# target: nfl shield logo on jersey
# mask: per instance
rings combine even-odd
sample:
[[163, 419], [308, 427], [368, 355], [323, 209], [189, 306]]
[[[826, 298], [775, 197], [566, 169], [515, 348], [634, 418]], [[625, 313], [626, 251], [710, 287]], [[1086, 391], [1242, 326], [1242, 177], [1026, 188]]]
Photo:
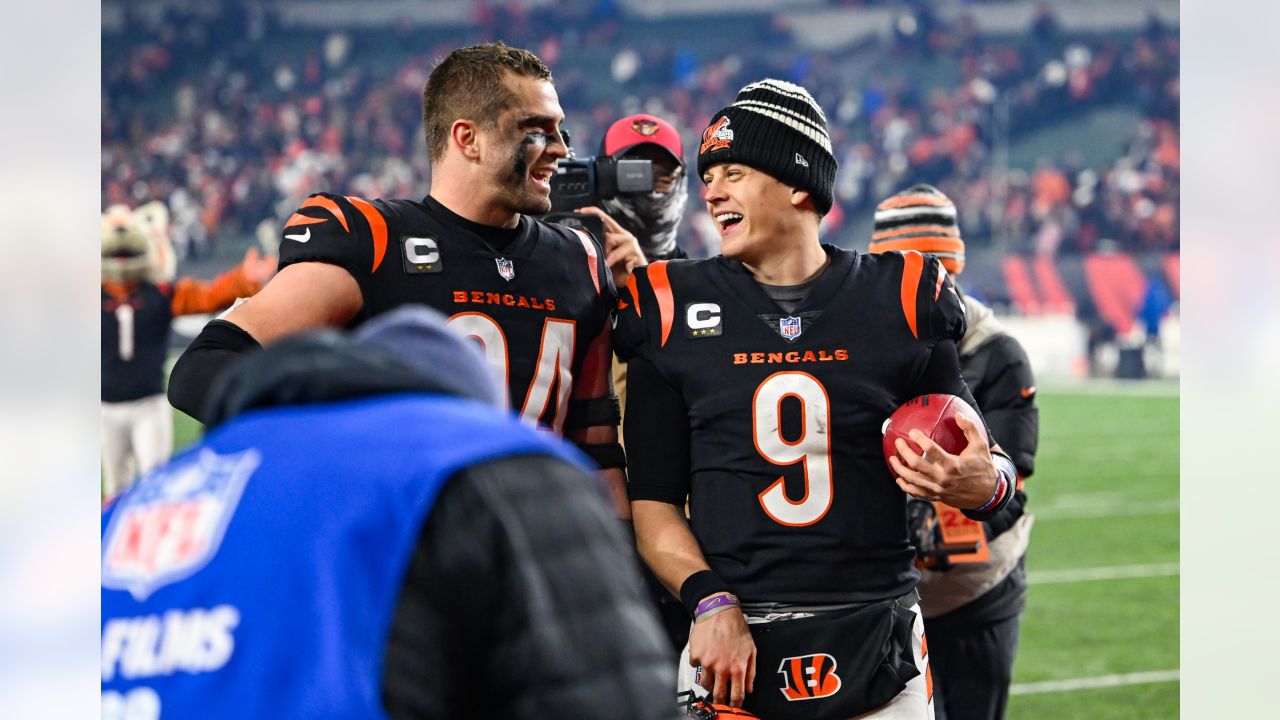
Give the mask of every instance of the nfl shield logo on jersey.
[[140, 602], [159, 588], [190, 576], [205, 566], [217, 551], [249, 478], [262, 460], [256, 449], [223, 456], [203, 448], [198, 454], [142, 478], [131, 492], [121, 498], [103, 538], [102, 587], [128, 591]]
[[779, 319], [779, 327], [781, 336], [788, 341], [792, 341], [801, 334], [801, 319], [798, 317], [784, 317]]
[[513, 263], [510, 259], [500, 257], [495, 260], [498, 272], [505, 280], [509, 281], [513, 280], [515, 275]]

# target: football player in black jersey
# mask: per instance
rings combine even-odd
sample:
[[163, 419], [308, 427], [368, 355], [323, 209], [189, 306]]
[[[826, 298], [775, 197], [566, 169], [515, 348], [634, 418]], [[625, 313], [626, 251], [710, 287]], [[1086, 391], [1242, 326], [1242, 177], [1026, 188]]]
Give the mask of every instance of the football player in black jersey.
[[629, 360], [630, 392], [626, 421], [632, 507], [640, 553], [667, 587], [680, 595], [695, 623], [679, 670], [681, 691], [699, 685], [716, 699], [775, 720], [793, 717], [931, 717], [923, 628], [913, 591], [919, 577], [904, 515], [907, 496], [944, 500], [979, 519], [1002, 508], [1013, 494], [1014, 469], [978, 426], [961, 423], [970, 444], [959, 455], [948, 454], [916, 430], [921, 455], [900, 441], [891, 471], [881, 453], [881, 425], [899, 404], [924, 393], [949, 393], [973, 400], [961, 377], [955, 345], [965, 330], [964, 311], [946, 272], [934, 258], [917, 253], [861, 254], [818, 243], [819, 221], [831, 206], [836, 166], [822, 110], [802, 87], [771, 79], [747, 85], [706, 127], [697, 158], [708, 210], [721, 228], [723, 256], [701, 261], [656, 262], [635, 271], [622, 297], [615, 342]]
[[329, 193], [312, 194], [284, 224], [279, 275], [257, 296], [208, 326], [174, 367], [169, 396], [175, 406], [200, 419], [210, 381], [230, 357], [279, 337], [317, 326], [351, 326], [405, 303], [422, 303], [444, 312], [457, 332], [475, 338], [508, 391], [511, 409], [529, 422], [571, 437], [605, 469], [620, 514], [629, 515], [620, 467], [624, 464], [616, 430], [618, 410], [610, 388], [610, 313], [617, 297], [600, 248], [589, 235], [529, 217], [550, 210], [550, 179], [568, 150], [560, 130], [563, 115], [548, 68], [531, 52], [494, 43], [454, 50], [430, 73], [423, 95], [424, 129], [433, 170], [430, 195], [419, 200], [371, 200]]
[[211, 281], [173, 277], [172, 251], [163, 235], [168, 224], [162, 204], [152, 203], [133, 211], [122, 205], [112, 206], [103, 214], [101, 231], [102, 269], [101, 304], [102, 362], [101, 367], [103, 500], [110, 500], [128, 487], [134, 478], [169, 458], [173, 442], [172, 414], [164, 395], [164, 371], [171, 321], [173, 316], [211, 312], [231, 305], [237, 298], [250, 296], [264, 285], [275, 270], [275, 257], [261, 257], [255, 248], [247, 252], [242, 264]]
[[[940, 558], [923, 558], [920, 605], [925, 618], [936, 690], [935, 707], [938, 720], [997, 720], [1004, 717], [1018, 641], [1019, 622], [1026, 598], [1025, 558], [1033, 517], [1024, 512], [1026, 498], [1022, 481], [1033, 473], [1038, 437], [1038, 411], [1035, 401], [1035, 384], [1027, 354], [1019, 342], [1005, 331], [990, 309], [970, 295], [962, 294], [968, 327], [958, 346], [962, 372], [994, 436], [1010, 455], [1018, 470], [1017, 489], [1007, 508], [981, 523], [983, 540], [979, 552]], [[965, 248], [957, 223], [955, 206], [947, 196], [933, 186], [920, 183], [886, 199], [877, 206], [870, 252], [913, 251], [933, 254], [952, 275], [958, 277], [965, 267]], [[934, 516], [945, 520], [938, 526], [976, 522], [956, 515], [951, 508], [940, 508]]]

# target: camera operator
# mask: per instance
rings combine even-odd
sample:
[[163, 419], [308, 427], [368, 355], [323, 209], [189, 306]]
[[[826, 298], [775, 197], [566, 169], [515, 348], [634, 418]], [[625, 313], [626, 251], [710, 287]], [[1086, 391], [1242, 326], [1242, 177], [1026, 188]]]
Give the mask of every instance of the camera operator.
[[606, 131], [599, 154], [619, 160], [649, 160], [652, 164], [653, 190], [647, 193], [624, 194], [598, 199], [594, 206], [578, 208], [577, 212], [598, 217], [604, 225], [604, 243], [606, 262], [612, 271], [616, 286], [624, 285], [635, 267], [659, 260], [686, 258], [687, 254], [676, 243], [676, 235], [685, 210], [688, 196], [680, 135], [670, 123], [653, 115], [635, 114], [617, 120]]

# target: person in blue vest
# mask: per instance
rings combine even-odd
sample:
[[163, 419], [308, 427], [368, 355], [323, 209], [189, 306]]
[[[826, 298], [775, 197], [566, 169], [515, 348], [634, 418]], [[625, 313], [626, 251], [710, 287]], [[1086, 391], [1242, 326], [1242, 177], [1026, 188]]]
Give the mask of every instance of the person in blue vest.
[[642, 592], [635, 562], [599, 482], [578, 450], [501, 412], [503, 391], [475, 346], [446, 331], [442, 316], [421, 306], [407, 306], [369, 321], [350, 335], [329, 329], [287, 338], [237, 360], [218, 381], [207, 402], [211, 425], [202, 441], [141, 478], [102, 514], [102, 717], [373, 718], [654, 718], [679, 716], [668, 700], [675, 681], [672, 656]]

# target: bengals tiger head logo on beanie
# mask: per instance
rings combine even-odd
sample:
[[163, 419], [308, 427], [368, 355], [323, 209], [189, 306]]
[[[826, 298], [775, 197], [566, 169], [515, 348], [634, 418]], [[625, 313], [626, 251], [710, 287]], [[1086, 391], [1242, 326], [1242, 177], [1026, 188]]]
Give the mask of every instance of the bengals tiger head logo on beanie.
[[951, 199], [930, 184], [917, 184], [886, 199], [877, 206], [874, 217], [874, 231], [868, 250], [872, 253], [912, 250], [937, 256], [946, 271], [958, 276], [963, 270], [965, 262], [965, 247], [958, 228], [956, 209]]
[[824, 215], [831, 209], [837, 162], [833, 154], [825, 115], [812, 96], [801, 86], [775, 79], [766, 79], [743, 86], [732, 104], [716, 113], [704, 132], [697, 159], [697, 167], [700, 177], [709, 167], [722, 163], [735, 162], [760, 170], [792, 187], [808, 191], [819, 214]]

